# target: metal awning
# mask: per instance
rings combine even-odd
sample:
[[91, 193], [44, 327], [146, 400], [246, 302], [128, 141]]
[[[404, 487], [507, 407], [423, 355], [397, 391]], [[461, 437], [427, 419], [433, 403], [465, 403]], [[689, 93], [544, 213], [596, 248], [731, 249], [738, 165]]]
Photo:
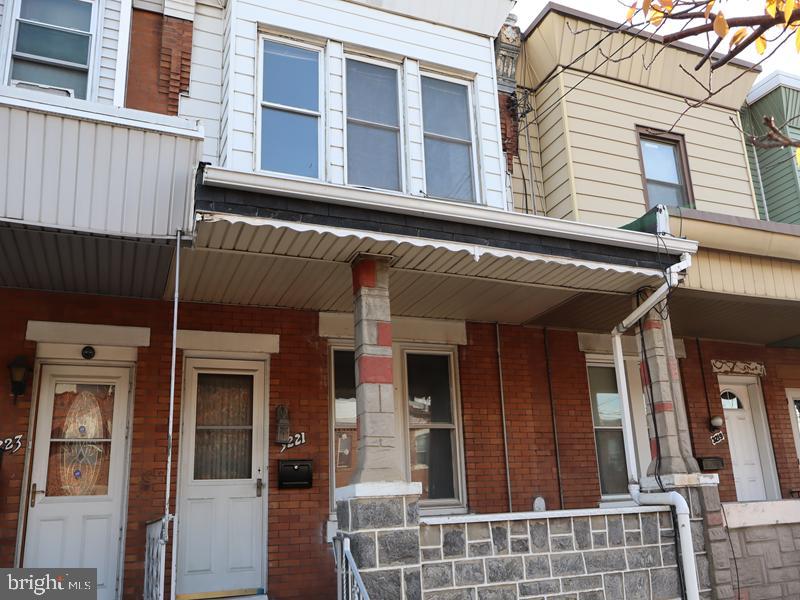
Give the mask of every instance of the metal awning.
[[186, 250], [180, 295], [186, 300], [338, 311], [350, 311], [352, 303], [349, 261], [360, 252], [393, 257], [391, 287], [393, 314], [413, 316], [525, 322], [583, 292], [627, 295], [644, 286], [660, 284], [664, 277], [660, 270], [486, 246], [278, 220], [216, 213], [199, 214], [194, 247]]

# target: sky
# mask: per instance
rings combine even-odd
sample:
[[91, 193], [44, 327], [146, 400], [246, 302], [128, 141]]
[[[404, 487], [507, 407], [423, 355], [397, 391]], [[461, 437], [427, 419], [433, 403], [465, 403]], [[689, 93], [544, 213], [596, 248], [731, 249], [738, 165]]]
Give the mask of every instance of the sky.
[[[617, 22], [625, 20], [627, 9], [617, 0], [557, 0], [557, 3], [568, 6], [606, 18]], [[776, 70], [785, 71], [800, 76], [800, 56], [795, 49], [794, 40], [789, 40], [761, 65], [763, 70], [759, 79]], [[764, 0], [717, 0], [715, 9], [721, 9], [726, 17], [759, 14], [763, 11]], [[542, 9], [547, 4], [547, 0], [518, 0], [513, 12], [519, 17], [518, 23], [523, 31]], [[739, 56], [755, 63], [762, 58], [756, 52], [754, 48], [749, 48]], [[705, 38], [693, 42], [698, 45], [704, 45]], [[770, 52], [770, 45], [766, 53]], [[631, 1], [626, 0], [629, 6]]]

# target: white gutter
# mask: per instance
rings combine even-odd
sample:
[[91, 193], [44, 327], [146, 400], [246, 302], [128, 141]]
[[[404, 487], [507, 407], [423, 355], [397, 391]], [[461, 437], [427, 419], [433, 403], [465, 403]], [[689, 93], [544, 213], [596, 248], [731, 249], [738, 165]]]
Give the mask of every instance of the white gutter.
[[641, 493], [639, 482], [631, 412], [629, 403], [628, 388], [621, 338], [623, 334], [637, 323], [653, 308], [666, 297], [670, 290], [680, 284], [681, 274], [692, 265], [690, 254], [682, 254], [680, 262], [669, 267], [665, 272], [666, 282], [661, 286], [626, 318], [611, 331], [612, 346], [618, 391], [622, 408], [624, 445], [625, 449], [630, 496], [637, 505], [668, 505], [674, 507], [677, 516], [678, 528], [677, 533], [681, 549], [681, 558], [686, 596], [687, 600], [699, 600], [699, 586], [690, 523], [690, 509], [684, 497], [676, 491], [657, 493]]

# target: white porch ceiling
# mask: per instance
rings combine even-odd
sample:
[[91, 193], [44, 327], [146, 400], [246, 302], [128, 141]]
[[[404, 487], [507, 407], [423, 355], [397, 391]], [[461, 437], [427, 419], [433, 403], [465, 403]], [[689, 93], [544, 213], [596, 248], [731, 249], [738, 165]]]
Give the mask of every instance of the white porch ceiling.
[[[630, 294], [641, 286], [659, 282], [662, 276], [658, 271], [481, 246], [275, 221], [216, 215], [197, 224], [195, 248], [183, 250], [180, 293], [184, 301], [284, 307], [326, 311], [350, 311], [352, 307], [352, 287], [349, 262], [358, 253], [393, 256], [390, 290], [393, 314], [433, 318], [450, 318], [523, 323], [585, 291], [607, 294]], [[171, 297], [172, 290], [169, 284], [164, 297]]]

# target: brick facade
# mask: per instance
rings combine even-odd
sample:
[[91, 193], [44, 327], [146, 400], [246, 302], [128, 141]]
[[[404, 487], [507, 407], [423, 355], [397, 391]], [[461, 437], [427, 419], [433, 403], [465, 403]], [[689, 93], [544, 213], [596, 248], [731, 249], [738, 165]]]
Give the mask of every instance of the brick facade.
[[[270, 441], [275, 437], [274, 409], [279, 403], [288, 406], [293, 429], [306, 432], [308, 443], [290, 452], [292, 457], [314, 459], [314, 487], [303, 490], [277, 490], [276, 468], [271, 469], [269, 487], [269, 596], [278, 600], [334, 597], [335, 593], [333, 557], [324, 537], [324, 524], [329, 514], [327, 342], [319, 338], [317, 314], [311, 312], [190, 304], [181, 305], [179, 328], [279, 334], [281, 349], [270, 361], [269, 378]], [[28, 319], [151, 327], [151, 346], [139, 350], [136, 372], [129, 494], [136, 501], [129, 504], [125, 557], [124, 597], [134, 599], [143, 595], [145, 523], [160, 517], [163, 509], [171, 340], [171, 303], [67, 294], [52, 294], [0, 289], [1, 323], [5, 334], [0, 342], [0, 363], [5, 364], [21, 353], [33, 364], [35, 344], [24, 341]], [[0, 524], [0, 565], [13, 565], [24, 456], [24, 450], [4, 458], [0, 475], [3, 500]], [[1, 436], [27, 433], [30, 410], [30, 388], [13, 406], [7, 377], [0, 377], [0, 411], [3, 415]], [[280, 447], [269, 443], [269, 459], [272, 466], [277, 459]], [[176, 434], [175, 457], [179, 441]]]
[[131, 43], [126, 99], [126, 107], [164, 114], [178, 115], [179, 95], [189, 90], [193, 27], [192, 22], [147, 11], [134, 9], [132, 20]]
[[723, 502], [736, 501], [736, 496], [728, 440], [714, 446], [710, 442], [709, 422], [711, 414], [723, 416], [717, 374], [712, 371], [711, 360], [720, 359], [762, 362], [766, 367], [766, 375], [760, 378], [782, 497], [791, 498], [793, 491], [800, 490], [800, 470], [789, 415], [785, 389], [800, 387], [800, 350], [701, 340], [687, 339], [685, 343], [687, 356], [680, 363], [694, 452], [696, 457], [717, 456], [723, 458], [724, 466], [718, 473], [720, 480], [720, 496]]

